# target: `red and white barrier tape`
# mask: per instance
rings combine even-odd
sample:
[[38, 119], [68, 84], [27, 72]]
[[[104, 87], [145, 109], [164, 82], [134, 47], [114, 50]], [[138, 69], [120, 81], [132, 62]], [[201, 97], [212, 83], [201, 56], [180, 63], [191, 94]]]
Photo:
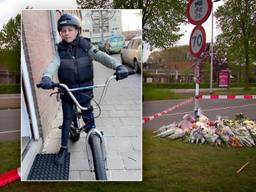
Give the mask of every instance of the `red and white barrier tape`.
[[199, 99], [256, 99], [256, 95], [201, 95], [195, 98]]
[[163, 111], [150, 116], [147, 116], [143, 118], [143, 123], [146, 123], [156, 118], [161, 117], [161, 116], [170, 112], [180, 107], [189, 103], [193, 101], [193, 98], [189, 98], [191, 99], [188, 99], [167, 109]]
[[20, 179], [20, 174], [19, 167], [18, 169], [14, 169], [10, 171], [6, 172], [2, 174], [0, 174], [0, 187], [3, 187], [8, 184]]

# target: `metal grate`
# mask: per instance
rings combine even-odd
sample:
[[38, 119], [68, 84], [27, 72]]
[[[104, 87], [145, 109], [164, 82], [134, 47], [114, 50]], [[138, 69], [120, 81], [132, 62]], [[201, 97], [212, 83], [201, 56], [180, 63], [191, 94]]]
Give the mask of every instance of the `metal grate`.
[[70, 154], [69, 152], [65, 159], [63, 164], [61, 165], [57, 165], [54, 163], [55, 157], [58, 155], [56, 154], [37, 154], [35, 159], [34, 161], [28, 177], [28, 180], [68, 180], [69, 178], [69, 172], [70, 158]]

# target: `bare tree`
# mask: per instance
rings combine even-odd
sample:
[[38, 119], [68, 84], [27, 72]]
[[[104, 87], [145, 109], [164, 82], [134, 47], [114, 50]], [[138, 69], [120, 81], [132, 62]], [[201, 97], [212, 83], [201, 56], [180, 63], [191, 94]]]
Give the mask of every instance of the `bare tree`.
[[108, 9], [113, 7], [113, 3], [109, 0], [76, 0], [77, 4], [78, 4], [78, 8], [85, 9]]

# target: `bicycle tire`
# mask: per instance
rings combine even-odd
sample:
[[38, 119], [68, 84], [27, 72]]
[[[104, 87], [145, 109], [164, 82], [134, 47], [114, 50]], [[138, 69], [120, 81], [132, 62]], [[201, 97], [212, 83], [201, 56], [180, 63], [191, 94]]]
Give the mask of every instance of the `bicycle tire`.
[[91, 134], [89, 141], [91, 148], [93, 158], [93, 162], [95, 171], [95, 174], [96, 180], [107, 180], [107, 176], [106, 172], [105, 161], [103, 154], [103, 151], [101, 143], [101, 138], [96, 134]]
[[70, 134], [70, 138], [73, 142], [77, 142], [80, 138], [80, 132], [78, 131], [79, 127], [78, 121], [79, 121], [75, 115], [73, 118], [72, 126], [71, 124], [69, 132]]

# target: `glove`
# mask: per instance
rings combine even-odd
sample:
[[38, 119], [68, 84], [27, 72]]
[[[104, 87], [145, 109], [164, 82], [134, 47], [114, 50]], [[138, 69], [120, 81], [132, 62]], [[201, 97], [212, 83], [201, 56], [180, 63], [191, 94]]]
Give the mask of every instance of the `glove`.
[[127, 78], [128, 74], [128, 72], [127, 68], [123, 65], [119, 65], [116, 69], [116, 72], [113, 74], [116, 75], [116, 79], [117, 81], [122, 79]]
[[51, 80], [51, 78], [47, 76], [43, 76], [40, 83], [42, 88], [45, 89], [52, 89], [53, 83]]

